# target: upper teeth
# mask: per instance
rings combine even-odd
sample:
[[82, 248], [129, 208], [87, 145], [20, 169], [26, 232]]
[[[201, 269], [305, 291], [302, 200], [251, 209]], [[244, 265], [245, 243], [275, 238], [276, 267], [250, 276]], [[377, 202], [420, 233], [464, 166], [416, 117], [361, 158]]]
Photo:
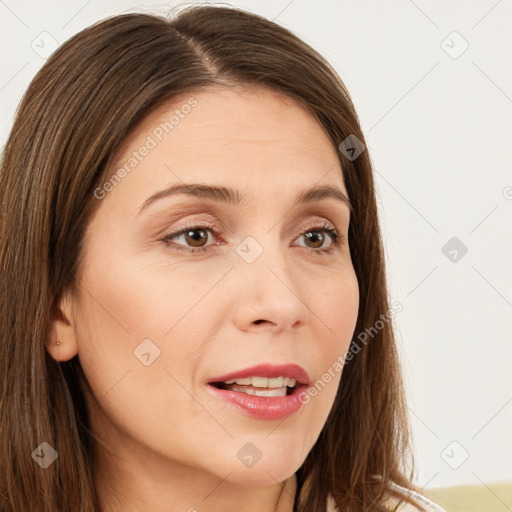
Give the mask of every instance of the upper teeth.
[[235, 383], [239, 385], [250, 385], [254, 387], [271, 388], [287, 387], [292, 387], [296, 385], [296, 380], [292, 378], [286, 377], [269, 378], [263, 377], [258, 377], [253, 377], [239, 378], [225, 381], [225, 384], [231, 384]]

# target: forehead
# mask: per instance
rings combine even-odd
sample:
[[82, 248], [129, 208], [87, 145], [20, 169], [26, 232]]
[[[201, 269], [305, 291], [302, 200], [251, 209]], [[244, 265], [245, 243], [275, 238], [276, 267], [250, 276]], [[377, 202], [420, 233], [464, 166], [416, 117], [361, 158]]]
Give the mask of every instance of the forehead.
[[344, 189], [342, 172], [338, 155], [334, 145], [320, 123], [296, 102], [281, 94], [258, 87], [214, 87], [199, 92], [183, 94], [161, 105], [144, 119], [121, 145], [110, 171], [123, 167], [130, 167], [130, 182], [140, 190], [150, 191], [151, 183], [197, 182], [224, 183], [250, 191], [251, 187], [266, 187], [272, 189], [287, 187], [304, 188], [318, 183], [336, 185]]

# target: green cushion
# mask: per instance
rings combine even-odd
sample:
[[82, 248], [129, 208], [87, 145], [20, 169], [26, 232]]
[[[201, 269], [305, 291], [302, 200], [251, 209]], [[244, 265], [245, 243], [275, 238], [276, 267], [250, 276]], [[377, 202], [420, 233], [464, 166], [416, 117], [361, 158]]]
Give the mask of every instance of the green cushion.
[[487, 486], [467, 486], [425, 489], [421, 493], [444, 508], [448, 512], [508, 512], [512, 511], [512, 482], [508, 483], [490, 484]]

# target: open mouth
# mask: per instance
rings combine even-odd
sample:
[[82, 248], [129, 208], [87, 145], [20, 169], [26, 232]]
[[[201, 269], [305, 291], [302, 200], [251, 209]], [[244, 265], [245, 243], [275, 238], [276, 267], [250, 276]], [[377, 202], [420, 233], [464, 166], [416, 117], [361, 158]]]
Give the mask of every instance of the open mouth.
[[248, 378], [234, 379], [223, 382], [214, 382], [208, 383], [218, 389], [238, 392], [261, 397], [279, 397], [288, 396], [294, 394], [302, 385], [292, 378], [284, 377], [273, 378], [257, 377], [246, 377]]
[[[254, 418], [265, 420], [280, 420], [299, 411], [304, 404], [300, 398], [302, 393], [309, 385], [309, 378], [305, 372], [288, 368], [281, 369], [289, 373], [295, 373], [294, 377], [284, 375], [274, 367], [269, 370], [267, 365], [261, 371], [256, 367], [239, 372], [247, 375], [225, 375], [214, 379], [208, 383], [210, 389], [217, 398], [231, 404]], [[260, 376], [263, 372], [270, 373], [269, 377]]]

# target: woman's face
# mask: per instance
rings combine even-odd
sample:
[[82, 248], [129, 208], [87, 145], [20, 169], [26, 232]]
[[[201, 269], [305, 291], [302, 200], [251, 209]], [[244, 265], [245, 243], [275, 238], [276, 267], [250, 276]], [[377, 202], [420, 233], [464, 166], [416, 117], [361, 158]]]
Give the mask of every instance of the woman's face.
[[[110, 171], [118, 176], [95, 192], [96, 209], [86, 234], [78, 291], [65, 312], [68, 322], [55, 326], [63, 360], [77, 352], [92, 393], [89, 399], [93, 429], [128, 467], [136, 461], [147, 469], [179, 467], [194, 474], [200, 472], [245, 485], [275, 484], [293, 475], [315, 443], [333, 405], [341, 374], [336, 363], [348, 348], [356, 324], [359, 296], [347, 238], [350, 218], [348, 204], [333, 194], [311, 194], [301, 203], [297, 198], [315, 187], [333, 187], [347, 195], [337, 152], [319, 124], [292, 101], [262, 89], [215, 88], [198, 94], [185, 95], [148, 116], [123, 145]], [[316, 396], [303, 404], [288, 398], [258, 398], [245, 392], [247, 387], [231, 393], [248, 401], [245, 408], [222, 397], [233, 396], [210, 385], [213, 380], [257, 365], [298, 365], [307, 373], [310, 388], [330, 369]], [[201, 184], [189, 193], [165, 193], [170, 187]], [[342, 236], [341, 245], [336, 245], [328, 230], [334, 229]], [[276, 369], [286, 377], [291, 368]], [[265, 377], [264, 369], [252, 373]], [[249, 384], [265, 385], [257, 379]]]

